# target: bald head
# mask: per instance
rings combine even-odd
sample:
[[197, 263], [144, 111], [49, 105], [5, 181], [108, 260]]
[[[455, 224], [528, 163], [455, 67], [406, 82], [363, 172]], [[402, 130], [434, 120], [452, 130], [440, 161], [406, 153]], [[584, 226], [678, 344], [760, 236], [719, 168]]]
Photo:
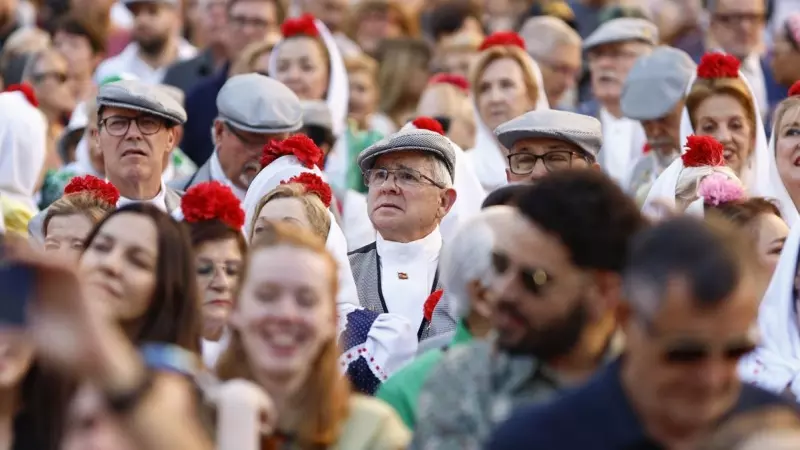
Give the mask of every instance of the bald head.
[[527, 51], [535, 58], [545, 56], [560, 46], [581, 46], [581, 39], [577, 32], [574, 30], [561, 19], [551, 16], [537, 16], [529, 18], [522, 26], [519, 33], [525, 41]]

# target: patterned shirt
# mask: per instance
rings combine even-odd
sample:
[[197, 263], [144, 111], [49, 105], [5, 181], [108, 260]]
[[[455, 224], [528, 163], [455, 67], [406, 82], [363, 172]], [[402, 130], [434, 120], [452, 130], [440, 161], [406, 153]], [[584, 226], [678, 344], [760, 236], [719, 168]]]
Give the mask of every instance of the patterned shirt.
[[[481, 340], [451, 349], [433, 370], [423, 387], [418, 402], [415, 433], [409, 450], [466, 450], [481, 449], [495, 426], [507, 419], [513, 410], [523, 405], [545, 402], [553, 398], [565, 385], [552, 370], [535, 358], [524, 356], [512, 356], [494, 349], [491, 340]], [[606, 356], [607, 362], [617, 355], [621, 349], [621, 335], [614, 335]]]

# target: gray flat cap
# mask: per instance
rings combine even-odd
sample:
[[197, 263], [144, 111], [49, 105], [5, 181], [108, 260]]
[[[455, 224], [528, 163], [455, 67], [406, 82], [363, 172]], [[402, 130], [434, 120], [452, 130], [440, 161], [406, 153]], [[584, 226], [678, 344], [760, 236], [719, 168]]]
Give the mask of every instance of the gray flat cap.
[[593, 117], [565, 111], [553, 110], [539, 110], [526, 113], [498, 126], [494, 132], [501, 144], [510, 150], [516, 142], [523, 139], [542, 138], [561, 140], [575, 145], [588, 155], [596, 158], [602, 146], [602, 127], [600, 121]]
[[333, 122], [331, 112], [326, 102], [322, 101], [315, 101], [310, 100], [306, 101], [302, 101], [303, 114], [302, 119], [304, 126], [315, 126], [323, 128], [332, 132], [333, 127], [332, 122]]
[[620, 103], [623, 114], [627, 117], [636, 120], [654, 120], [662, 117], [672, 110], [685, 95], [686, 89], [696, 69], [696, 65], [686, 52], [672, 47], [663, 46], [657, 48], [650, 54], [639, 57], [628, 74], [623, 87]]
[[163, 118], [176, 124], [184, 124], [187, 118], [186, 112], [180, 103], [160, 87], [137, 80], [122, 80], [102, 85], [97, 96], [97, 107], [114, 107], [139, 111]]
[[171, 96], [181, 105], [185, 105], [185, 93], [179, 88], [169, 85], [162, 84], [158, 85], [164, 92]]
[[379, 156], [399, 151], [418, 151], [432, 154], [445, 163], [452, 181], [455, 177], [455, 152], [449, 140], [444, 136], [432, 131], [421, 129], [410, 128], [393, 134], [379, 141], [365, 149], [358, 155], [357, 162], [362, 172], [371, 169]]
[[123, 0], [122, 2], [126, 8], [130, 9], [132, 5], [142, 3], [154, 3], [163, 4], [177, 8], [181, 6], [180, 0]]
[[303, 108], [299, 98], [284, 84], [272, 78], [256, 73], [249, 73], [229, 78], [218, 93], [216, 101], [219, 118], [237, 129], [255, 133], [267, 134], [293, 132], [302, 127]]
[[583, 43], [583, 50], [588, 51], [600, 45], [626, 41], [640, 41], [653, 45], [657, 45], [659, 39], [656, 25], [645, 19], [624, 17], [607, 21], [598, 27]]

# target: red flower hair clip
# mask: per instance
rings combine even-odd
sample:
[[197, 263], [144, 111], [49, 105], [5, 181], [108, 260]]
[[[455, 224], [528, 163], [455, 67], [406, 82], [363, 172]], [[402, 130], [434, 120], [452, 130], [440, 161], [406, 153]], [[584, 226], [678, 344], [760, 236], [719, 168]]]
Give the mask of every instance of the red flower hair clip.
[[712, 137], [708, 136], [701, 136], [691, 135], [687, 137], [687, 142], [686, 147], [689, 149], [681, 156], [684, 167], [717, 166], [725, 166], [724, 150], [724, 146]]
[[111, 183], [91, 175], [86, 175], [82, 177], [75, 177], [64, 187], [64, 195], [76, 194], [86, 192], [112, 206], [116, 206], [120, 196], [118, 189]]
[[740, 63], [734, 56], [722, 53], [705, 53], [702, 57], [697, 69], [697, 76], [700, 78], [710, 79], [715, 78], [738, 78]]
[[181, 208], [185, 222], [194, 223], [216, 219], [236, 230], [241, 229], [245, 221], [245, 214], [240, 205], [240, 201], [228, 186], [216, 181], [211, 181], [198, 184], [188, 189], [181, 199]]
[[36, 96], [33, 88], [30, 84], [26, 83], [21, 83], [19, 84], [12, 84], [6, 88], [5, 92], [21, 92], [25, 97], [29, 103], [33, 106], [38, 108], [39, 104], [38, 100]]
[[800, 80], [793, 83], [788, 92], [788, 96], [790, 97], [800, 95]]
[[289, 38], [297, 36], [319, 37], [319, 31], [316, 25], [314, 16], [310, 14], [304, 14], [300, 16], [301, 17], [285, 19], [281, 26], [281, 33], [284, 38]]
[[270, 141], [264, 147], [260, 162], [262, 168], [266, 167], [280, 157], [292, 155], [296, 157], [304, 167], [311, 169], [315, 166], [321, 166], [324, 158], [322, 150], [316, 145], [312, 139], [302, 134], [296, 134], [281, 141]]
[[443, 291], [444, 290], [440, 289], [433, 292], [426, 300], [423, 307], [423, 314], [426, 321], [431, 322], [433, 313], [437, 305], [441, 299], [443, 295]]
[[497, 46], [513, 46], [525, 50], [526, 46], [524, 41], [517, 33], [508, 31], [500, 31], [487, 36], [481, 44], [478, 50], [483, 51], [489, 48]]
[[433, 76], [429, 79], [429, 84], [448, 84], [453, 86], [459, 89], [465, 93], [469, 91], [469, 81], [464, 77], [460, 75], [456, 74], [445, 73], [441, 73]]
[[305, 172], [291, 178], [287, 181], [282, 181], [281, 184], [297, 183], [304, 186], [306, 193], [313, 194], [320, 198], [325, 207], [329, 208], [332, 202], [332, 191], [329, 185], [317, 175], [312, 173]]
[[420, 116], [412, 121], [412, 125], [418, 129], [431, 131], [444, 136], [445, 134], [444, 130], [440, 122], [430, 117], [424, 116]]

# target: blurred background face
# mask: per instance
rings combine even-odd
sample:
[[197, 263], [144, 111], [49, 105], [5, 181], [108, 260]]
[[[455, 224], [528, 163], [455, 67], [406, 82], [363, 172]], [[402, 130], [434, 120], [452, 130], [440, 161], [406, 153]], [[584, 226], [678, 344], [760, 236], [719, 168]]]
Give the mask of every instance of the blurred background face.
[[517, 213], [509, 222], [507, 232], [496, 236], [493, 264], [496, 275], [490, 289], [494, 309], [491, 322], [498, 335], [498, 344], [508, 353], [535, 356], [544, 360], [566, 354], [577, 344], [583, 329], [590, 318], [582, 292], [586, 284], [581, 272], [571, 263], [569, 254], [556, 237], [542, 231], [531, 222]]
[[253, 369], [258, 372], [279, 377], [291, 377], [313, 368], [313, 363], [325, 342], [334, 338], [336, 323], [334, 294], [331, 290], [333, 271], [327, 260], [308, 250], [285, 246], [255, 250], [251, 257], [248, 272], [243, 282], [233, 323], [240, 334], [243, 346]]
[[433, 117], [440, 121], [444, 120], [448, 126], [443, 125], [447, 136], [460, 147], [465, 150], [473, 147], [475, 132], [472, 104], [468, 97], [456, 88], [447, 84], [434, 84], [427, 87], [420, 98], [417, 108], [417, 116]]
[[541, 70], [545, 92], [551, 105], [557, 105], [560, 101], [566, 92], [574, 87], [581, 70], [582, 64], [582, 56], [580, 47], [571, 45], [561, 45], [556, 47], [545, 58], [535, 58]]
[[479, 53], [475, 51], [460, 50], [462, 51], [445, 51], [440, 54], [437, 62], [442, 72], [457, 74], [469, 79], [470, 70]]
[[85, 383], [77, 392], [70, 403], [61, 450], [132, 450], [136, 448], [131, 439], [124, 431], [118, 419], [111, 414], [105, 406], [102, 395], [97, 389]]
[[331, 32], [340, 32], [344, 24], [344, 20], [350, 4], [350, 0], [303, 0], [300, 3], [304, 12], [309, 13], [323, 22], [328, 27]]
[[276, 79], [286, 85], [302, 100], [324, 100], [328, 85], [329, 75], [327, 57], [323, 50], [321, 42], [309, 37], [297, 37], [282, 41], [275, 50], [277, 54], [276, 71]]
[[53, 217], [49, 222], [45, 234], [45, 250], [51, 252], [56, 252], [68, 257], [77, 261], [84, 249], [84, 240], [89, 234], [94, 225], [88, 217], [82, 214], [73, 214], [69, 215], [62, 215]]
[[724, 51], [742, 59], [754, 52], [760, 50], [763, 43], [763, 34], [766, 17], [765, 0], [717, 0], [715, 10], [711, 12], [711, 17], [709, 31], [710, 38]]
[[156, 55], [160, 55], [164, 50], [170, 38], [176, 27], [178, 21], [178, 17], [174, 8], [162, 3], [148, 2], [143, 2], [139, 3], [132, 3], [129, 7], [134, 17], [133, 39], [138, 43], [141, 49], [145, 54]]
[[146, 216], [133, 213], [122, 213], [108, 219], [86, 248], [81, 261], [81, 269], [86, 285], [87, 296], [100, 304], [100, 308], [113, 318], [121, 322], [131, 322], [140, 319], [150, 306], [156, 283], [156, 273], [158, 261], [158, 233], [154, 223]]
[[777, 265], [780, 255], [789, 232], [789, 228], [784, 220], [773, 214], [763, 214], [757, 218], [756, 225], [756, 240], [758, 255], [763, 267], [768, 271], [767, 275], [771, 277]]
[[480, 115], [487, 127], [492, 130], [501, 124], [534, 108], [534, 105], [530, 98], [526, 87], [523, 70], [515, 60], [508, 58], [500, 58], [488, 64], [481, 75], [477, 88], [478, 96], [477, 102]]
[[0, 333], [0, 389], [4, 390], [14, 389], [20, 384], [27, 373], [33, 360], [34, 352], [34, 345], [24, 333], [20, 331], [2, 330]]
[[0, 24], [5, 24], [10, 22], [13, 18], [19, 3], [19, 0], [0, 0]]
[[211, 328], [220, 329], [227, 324], [228, 317], [234, 306], [234, 295], [236, 291], [241, 273], [243, 256], [235, 239], [220, 240], [203, 243], [195, 252], [198, 289], [202, 297], [202, 307], [204, 326]]
[[588, 62], [591, 75], [591, 85], [594, 96], [602, 102], [618, 102], [620, 97], [624, 80], [638, 57], [649, 50], [649, 46], [642, 42], [627, 42], [611, 43], [598, 46], [589, 51]]
[[772, 50], [772, 57], [770, 61], [771, 66], [776, 81], [784, 85], [789, 86], [800, 78], [800, 52], [787, 35], [785, 30], [781, 30], [775, 37]]
[[688, 280], [682, 276], [675, 276], [669, 284], [660, 309], [649, 322], [633, 316], [626, 327], [626, 361], [633, 375], [641, 383], [637, 398], [654, 412], [658, 412], [679, 427], [712, 426], [735, 402], [741, 390], [737, 373], [738, 358], [753, 348], [755, 341], [751, 332], [757, 313], [757, 296], [752, 276], [717, 306], [704, 309], [695, 306]]
[[235, 60], [239, 53], [251, 43], [267, 39], [271, 34], [278, 33], [279, 28], [277, 10], [273, 1], [255, 0], [238, 0], [230, 6], [228, 13], [228, 41], [229, 47], [228, 52], [231, 59]]
[[378, 102], [378, 91], [376, 82], [368, 72], [364, 71], [356, 71], [348, 74], [350, 99], [348, 113], [358, 120], [365, 120], [366, 116], [372, 113], [376, 110]]
[[88, 39], [84, 36], [68, 33], [64, 31], [59, 31], [54, 35], [53, 44], [55, 47], [67, 61], [69, 70], [71, 75], [75, 75], [93, 72], [100, 60], [101, 56], [95, 54]]
[[227, 3], [225, 0], [200, 0], [198, 3], [198, 22], [204, 38], [207, 43], [214, 44], [225, 43], [225, 39], [227, 30], [227, 15], [226, 11]]
[[401, 37], [403, 33], [400, 24], [400, 19], [391, 9], [387, 8], [386, 9], [369, 11], [364, 14], [358, 24], [355, 36], [356, 42], [366, 54], [374, 55], [382, 41], [386, 39]]
[[695, 133], [701, 136], [710, 135], [725, 146], [724, 153], [727, 165], [739, 175], [746, 165], [755, 145], [755, 129], [743, 105], [733, 96], [722, 94], [717, 94], [709, 97], [698, 105], [694, 113]]
[[667, 115], [659, 119], [642, 121], [640, 122], [647, 138], [647, 142], [651, 149], [659, 152], [663, 154], [668, 154], [672, 152], [679, 151], [682, 147], [680, 140], [680, 126], [683, 108], [683, 102], [679, 102]]
[[70, 69], [67, 61], [60, 53], [53, 51], [47, 51], [39, 60], [32, 69], [29, 76], [41, 108], [51, 114], [68, 114], [75, 108], [77, 101], [73, 89], [73, 81], [70, 76]]

